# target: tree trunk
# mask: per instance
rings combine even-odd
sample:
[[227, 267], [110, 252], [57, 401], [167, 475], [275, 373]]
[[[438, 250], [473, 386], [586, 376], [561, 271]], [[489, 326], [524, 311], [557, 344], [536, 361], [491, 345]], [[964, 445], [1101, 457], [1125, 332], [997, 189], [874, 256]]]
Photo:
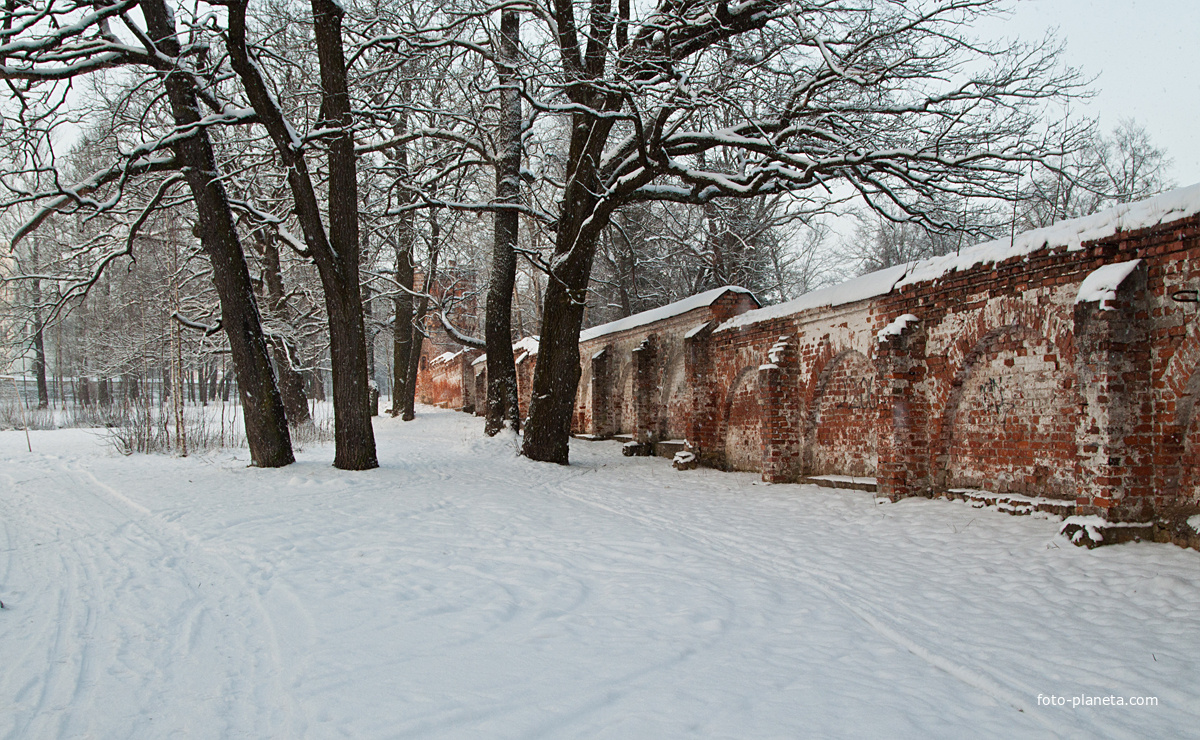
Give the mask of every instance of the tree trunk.
[[333, 262], [321, 270], [330, 325], [332, 373], [335, 416], [335, 467], [350, 470], [363, 470], [378, 467], [369, 403], [367, 348], [359, 268], [360, 253], [358, 211], [357, 164], [351, 129], [352, 121], [342, 38], [342, 19], [345, 11], [337, 0], [311, 0], [322, 90], [322, 113], [327, 125], [341, 128], [328, 143], [329, 190], [328, 195], [329, 245], [332, 252], [323, 252], [318, 262]]
[[[366, 358], [367, 358], [368, 396], [368, 404], [372, 418], [379, 415], [378, 403], [379, 399], [379, 391], [377, 381], [375, 350], [375, 343], [376, 335], [374, 329], [372, 290], [370, 284], [365, 282], [361, 284], [362, 307], [364, 322]], [[370, 249], [364, 249], [362, 257], [370, 253]], [[365, 266], [360, 264], [360, 275]]]
[[[253, 464], [262, 467], [280, 467], [294, 461], [284, 408], [276, 385], [251, 281], [226, 194], [206, 130], [198, 127], [195, 134], [174, 144], [175, 155], [186, 168], [185, 177], [197, 208], [197, 233], [213, 267], [213, 279], [220, 299], [222, 323], [228, 337], [242, 401], [247, 440]], [[184, 70], [176, 70], [166, 76], [165, 84], [175, 120], [178, 126], [195, 126], [200, 120], [194, 83]], [[180, 51], [173, 20], [164, 0], [146, 0], [139, 5], [159, 51], [174, 59], [179, 57]]]
[[[517, 210], [502, 210], [495, 213], [492, 263], [487, 300], [485, 326], [487, 377], [487, 407], [485, 433], [491, 437], [503, 429], [506, 418], [513, 430], [519, 431], [521, 425], [516, 372], [512, 350], [511, 314], [515, 279], [519, 216]], [[502, 12], [500, 43], [496, 63], [500, 86], [500, 112], [496, 177], [496, 204], [518, 204], [520, 199], [520, 182], [522, 109], [515, 69], [519, 42], [519, 15], [516, 10], [506, 9]]]
[[575, 114], [573, 123], [565, 189], [562, 200], [551, 275], [546, 287], [538, 361], [534, 373], [529, 419], [525, 431], [522, 453], [531, 459], [564, 464], [569, 463], [569, 438], [576, 392], [581, 372], [578, 344], [588, 283], [599, 236], [610, 220], [615, 202], [598, 200], [597, 195], [601, 190], [598, 174], [598, 164], [612, 125], [612, 120]]
[[[33, 312], [33, 341], [34, 355], [33, 368], [36, 382], [38, 398], [38, 409], [49, 408], [49, 392], [46, 376], [47, 367], [44, 340], [44, 327], [42, 319], [41, 300], [41, 287], [39, 279], [33, 279], [31, 283], [31, 301]], [[33, 260], [33, 269], [39, 269], [37, 250], [34, 245]]]
[[568, 267], [564, 265], [555, 271], [555, 278], [549, 281], [546, 289], [538, 359], [534, 374], [529, 417], [524, 436], [523, 454], [532, 459], [563, 464], [569, 463], [569, 441], [576, 391], [581, 373], [579, 349], [578, 345], [591, 260], [589, 254], [586, 259]]
[[[279, 385], [288, 423], [295, 426], [311, 420], [308, 401], [304, 388], [304, 380], [294, 363], [297, 352], [295, 344], [285, 337], [272, 337], [271, 348], [278, 374]], [[268, 310], [286, 324], [290, 319], [282, 277], [280, 257], [277, 236], [266, 229], [258, 229], [255, 234], [263, 259], [263, 277], [267, 287]]]
[[397, 225], [396, 260], [396, 280], [400, 287], [395, 300], [395, 316], [393, 330], [393, 361], [392, 416], [401, 415], [406, 397], [412, 395], [407, 391], [410, 360], [413, 349], [415, 333], [413, 320], [414, 302], [412, 293], [415, 271], [413, 257], [414, 234], [411, 211], [404, 214]]
[[38, 409], [46, 409], [49, 405], [49, 391], [46, 373], [46, 361], [44, 339], [44, 329], [41, 318], [40, 311], [35, 311], [33, 343], [34, 349], [34, 359], [33, 366], [36, 382], [38, 398]]
[[367, 385], [367, 358], [359, 273], [359, 248], [357, 170], [351, 130], [352, 121], [342, 40], [342, 18], [345, 12], [337, 0], [312, 0], [313, 23], [322, 88], [320, 125], [335, 132], [326, 137], [328, 156], [328, 233], [325, 227], [303, 149], [256, 64], [250, 58], [246, 36], [246, 0], [230, 0], [227, 39], [231, 65], [242, 82], [245, 93], [271, 138], [286, 172], [295, 212], [321, 279], [329, 324], [334, 413], [335, 467], [354, 471], [378, 467]]
[[[415, 418], [415, 394], [417, 377], [424, 337], [423, 328], [429, 305], [429, 297], [434, 287], [437, 276], [437, 266], [440, 249], [440, 225], [436, 210], [431, 210], [429, 215], [430, 223], [430, 235], [428, 267], [422, 287], [422, 293], [413, 320], [413, 331], [411, 343], [401, 416], [402, 420], [409, 421]], [[436, 185], [430, 188], [436, 197]]]
[[[394, 302], [392, 403], [390, 414], [394, 417], [402, 413], [403, 400], [407, 397], [406, 387], [414, 336], [413, 321], [414, 302], [412, 292], [415, 276], [415, 269], [413, 249], [415, 241], [414, 216], [412, 210], [402, 210], [396, 223], [395, 242], [395, 277], [398, 287]], [[385, 153], [393, 166], [397, 180], [402, 181], [410, 178], [407, 142], [403, 142]], [[407, 111], [403, 108], [397, 114], [393, 129], [393, 135], [400, 139], [407, 133]], [[404, 81], [401, 88], [401, 99], [408, 102], [411, 98], [411, 83]], [[408, 204], [412, 199], [402, 193], [400, 206]]]

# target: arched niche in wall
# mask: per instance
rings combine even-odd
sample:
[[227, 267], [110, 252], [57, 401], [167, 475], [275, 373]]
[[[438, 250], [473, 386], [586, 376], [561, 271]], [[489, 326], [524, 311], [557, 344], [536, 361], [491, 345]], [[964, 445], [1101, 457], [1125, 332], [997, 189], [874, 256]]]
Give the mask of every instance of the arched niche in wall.
[[617, 382], [613, 383], [611, 404], [613, 428], [617, 434], [632, 433], [635, 422], [634, 413], [634, 389], [633, 366], [627, 352], [616, 377]]
[[1077, 454], [1073, 413], [1077, 403], [1073, 370], [1052, 339], [1021, 324], [1009, 324], [992, 329], [977, 340], [954, 373], [938, 425], [934, 460], [936, 489], [977, 488], [991, 491], [1068, 499], [1075, 498], [1074, 465]]
[[723, 411], [721, 434], [725, 467], [730, 470], [749, 471], [760, 471], [762, 464], [762, 443], [761, 412], [759, 404], [757, 367], [745, 367], [738, 373], [725, 398]]
[[862, 353], [852, 349], [846, 349], [832, 357], [819, 372], [805, 419], [803, 469], [804, 475], [819, 475], [836, 474], [858, 476], [875, 476], [877, 455], [879, 392], [878, 375], [874, 366]]
[[1176, 498], [1182, 503], [1200, 504], [1200, 342], [1194, 334], [1189, 333], [1181, 345], [1173, 354], [1163, 374], [1163, 397], [1158, 406], [1164, 410], [1157, 422], [1158, 437], [1156, 443], [1158, 458], [1172, 461], [1161, 469], [1161, 478], [1155, 483], [1161, 494], [1170, 498]]
[[690, 409], [691, 394], [687, 386], [687, 382], [682, 344], [675, 342], [663, 345], [660, 367], [658, 402], [662, 436], [667, 439], [686, 438]]

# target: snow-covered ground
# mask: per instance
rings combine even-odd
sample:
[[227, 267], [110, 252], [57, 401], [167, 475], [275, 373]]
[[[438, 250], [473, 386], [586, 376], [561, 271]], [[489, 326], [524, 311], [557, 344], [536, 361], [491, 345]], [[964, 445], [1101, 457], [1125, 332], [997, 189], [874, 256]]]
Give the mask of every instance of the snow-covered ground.
[[[296, 465], [280, 470], [247, 469], [245, 451], [179, 459], [157, 456], [118, 457], [86, 430], [33, 432], [31, 455], [20, 432], [0, 432], [0, 736], [10, 738], [429, 738], [1200, 737], [1200, 552], [1143, 543], [1085, 551], [1056, 536], [1057, 523], [923, 499], [879, 506], [868, 493], [791, 485], [761, 486], [753, 475], [671, 470], [668, 460], [623, 458], [616, 442], [574, 443], [569, 468], [516, 458], [512, 439], [481, 439], [478, 419], [425, 408], [416, 422], [377, 421], [381, 469], [362, 474], [334, 470], [329, 447], [309, 447]], [[1080, 697], [1155, 698], [1157, 706], [1071, 706]]]

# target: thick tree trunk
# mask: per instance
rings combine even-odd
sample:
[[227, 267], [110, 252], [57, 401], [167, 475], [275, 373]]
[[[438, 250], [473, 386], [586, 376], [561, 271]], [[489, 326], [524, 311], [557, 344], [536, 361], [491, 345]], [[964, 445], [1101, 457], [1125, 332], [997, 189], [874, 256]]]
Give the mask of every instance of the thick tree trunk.
[[328, 234], [325, 229], [303, 148], [256, 65], [250, 58], [246, 36], [246, 0], [230, 0], [227, 39], [231, 65], [242, 82], [246, 95], [272, 140], [286, 171], [297, 218], [321, 279], [329, 323], [335, 434], [335, 467], [358, 471], [378, 467], [369, 403], [366, 342], [359, 278], [359, 245], [356, 161], [353, 149], [351, 113], [342, 40], [343, 7], [335, 0], [312, 0], [313, 22], [321, 80], [321, 125], [337, 132], [328, 135]]
[[370, 410], [365, 335], [360, 294], [356, 279], [353, 284], [343, 283], [337, 287], [345, 292], [340, 294], [326, 285], [326, 302], [331, 330], [331, 361], [333, 402], [335, 414], [335, 467], [347, 470], [364, 470], [378, 467]]
[[523, 454], [532, 459], [563, 464], [569, 463], [569, 441], [575, 396], [581, 372], [578, 345], [587, 281], [586, 272], [577, 269], [573, 280], [560, 272], [557, 280], [551, 280], [547, 286], [537, 365], [534, 374], [529, 419], [524, 432]]
[[[507, 419], [512, 429], [519, 432], [521, 424], [516, 373], [512, 349], [511, 313], [515, 279], [519, 216], [515, 209], [495, 212], [493, 254], [486, 309], [485, 330], [487, 357], [487, 406], [485, 433], [490, 436], [499, 432]], [[520, 181], [522, 110], [515, 72], [519, 40], [519, 15], [515, 10], [507, 9], [502, 12], [500, 44], [496, 63], [500, 86], [500, 112], [496, 177], [496, 203], [501, 204], [518, 204], [520, 197]]]
[[575, 397], [581, 372], [578, 346], [588, 282], [599, 237], [611, 218], [615, 202], [599, 200], [598, 163], [612, 126], [612, 119], [575, 114], [573, 121], [566, 186], [562, 200], [551, 275], [546, 288], [538, 360], [534, 374], [529, 418], [525, 431], [522, 452], [531, 459], [564, 464], [569, 463], [569, 440]]
[[[174, 145], [175, 156], [185, 168], [185, 177], [196, 205], [198, 219], [196, 231], [213, 266], [213, 279], [220, 299], [222, 322], [230, 343], [232, 358], [242, 400], [244, 421], [253, 464], [262, 467], [280, 467], [294, 461], [283, 403], [276, 385], [252, 285], [227, 198], [207, 134], [199, 127], [194, 135]], [[200, 120], [194, 84], [190, 76], [181, 70], [167, 74], [165, 85], [177, 126], [194, 126]], [[172, 16], [163, 0], [144, 0], [140, 6], [151, 34], [161, 52], [172, 58], [178, 58], [180, 51]]]
[[339, 127], [340, 131], [328, 143], [329, 187], [328, 196], [329, 248], [317, 260], [328, 264], [321, 271], [330, 325], [332, 372], [335, 419], [335, 467], [351, 470], [371, 469], [378, 466], [369, 402], [367, 347], [359, 269], [360, 250], [358, 212], [357, 164], [351, 129], [352, 121], [342, 38], [343, 7], [337, 0], [311, 0], [322, 89], [322, 113], [327, 125]]

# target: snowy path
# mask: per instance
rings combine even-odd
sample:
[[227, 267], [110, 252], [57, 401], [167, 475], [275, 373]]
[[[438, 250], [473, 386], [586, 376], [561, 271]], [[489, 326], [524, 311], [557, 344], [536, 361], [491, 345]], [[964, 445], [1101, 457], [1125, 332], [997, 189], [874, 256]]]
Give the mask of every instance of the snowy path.
[[[622, 458], [616, 443], [577, 443], [571, 467], [546, 466], [515, 457], [511, 439], [480, 439], [475, 419], [427, 409], [415, 423], [377, 422], [382, 469], [352, 475], [329, 468], [329, 448], [307, 450], [296, 465], [275, 472], [245, 468], [245, 453], [185, 459], [114, 456], [86, 431], [35, 432], [31, 456], [18, 433], [0, 433], [0, 671], [0, 738], [327, 738], [1200, 737], [1200, 553], [1144, 543], [1085, 551], [1055, 537], [1056, 523], [975, 510], [962, 503], [916, 500], [877, 506], [868, 493], [803, 486], [764, 486], [753, 475], [672, 470], [666, 460]], [[1071, 707], [1076, 695], [1157, 697], [1158, 706]], [[1067, 696], [1067, 706], [1039, 706], [1038, 694]]]

